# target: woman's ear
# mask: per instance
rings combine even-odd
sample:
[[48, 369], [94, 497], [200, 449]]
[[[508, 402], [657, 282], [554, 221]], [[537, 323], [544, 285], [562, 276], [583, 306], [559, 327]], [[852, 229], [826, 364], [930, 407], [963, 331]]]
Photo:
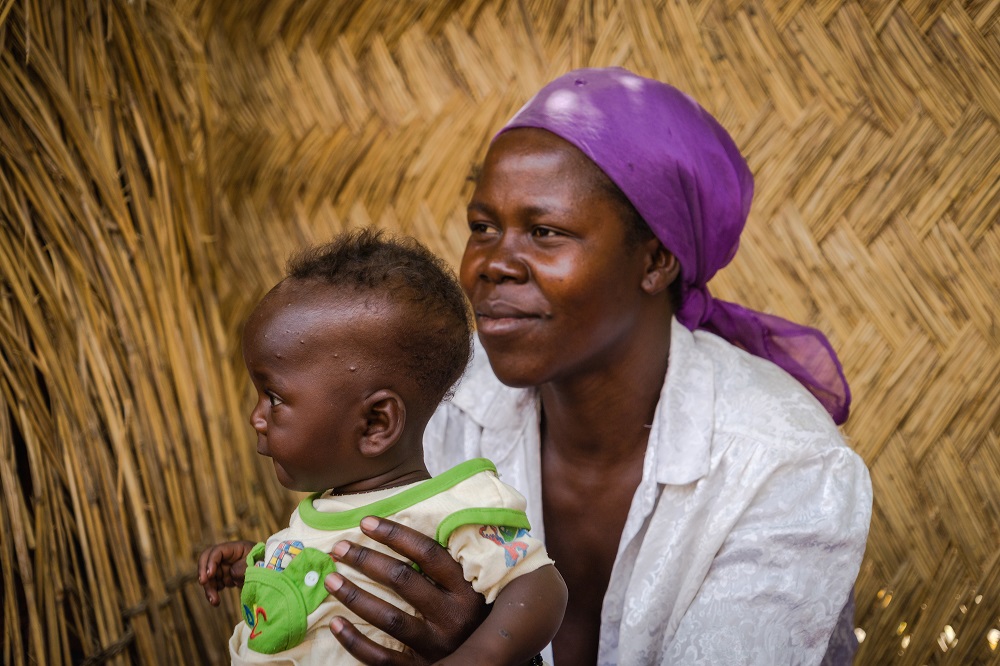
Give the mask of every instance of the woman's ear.
[[405, 403], [397, 393], [388, 389], [380, 389], [368, 397], [364, 402], [364, 410], [366, 417], [366, 427], [359, 443], [359, 452], [366, 457], [376, 457], [383, 454], [393, 447], [400, 438], [405, 427], [406, 411]]
[[646, 262], [645, 263], [645, 270], [641, 284], [643, 291], [650, 295], [656, 295], [666, 290], [678, 277], [680, 270], [679, 262], [674, 255], [665, 249], [659, 239], [655, 238], [647, 240], [644, 244]]

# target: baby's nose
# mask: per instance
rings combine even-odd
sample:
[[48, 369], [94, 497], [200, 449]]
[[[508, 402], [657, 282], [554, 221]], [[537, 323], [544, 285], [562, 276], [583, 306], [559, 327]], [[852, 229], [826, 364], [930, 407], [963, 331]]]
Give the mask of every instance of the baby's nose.
[[249, 422], [256, 432], [263, 434], [266, 433], [267, 425], [266, 419], [264, 417], [261, 403], [258, 403], [252, 411], [249, 418]]

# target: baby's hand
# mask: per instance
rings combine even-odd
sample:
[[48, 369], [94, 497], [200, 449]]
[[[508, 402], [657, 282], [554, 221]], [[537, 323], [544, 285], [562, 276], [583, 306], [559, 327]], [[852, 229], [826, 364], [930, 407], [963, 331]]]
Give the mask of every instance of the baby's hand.
[[199, 582], [203, 587], [207, 599], [211, 605], [218, 606], [220, 602], [219, 590], [229, 587], [242, 587], [246, 568], [246, 558], [256, 543], [249, 541], [233, 541], [215, 545], [205, 550], [199, 558], [198, 576]]

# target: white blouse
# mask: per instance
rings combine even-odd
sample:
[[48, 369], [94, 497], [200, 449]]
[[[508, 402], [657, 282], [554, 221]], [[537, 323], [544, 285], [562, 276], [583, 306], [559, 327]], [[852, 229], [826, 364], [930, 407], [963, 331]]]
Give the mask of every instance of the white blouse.
[[[864, 550], [871, 514], [872, 490], [866, 465], [845, 443], [826, 411], [795, 379], [770, 362], [752, 356], [709, 332], [692, 332], [673, 321], [669, 366], [648, 441], [641, 481], [634, 494], [603, 603], [598, 663], [604, 665], [687, 664], [820, 664], [834, 625], [856, 578]], [[496, 380], [480, 347], [453, 399], [439, 407], [425, 434], [426, 459], [432, 475], [474, 456], [492, 459], [506, 482], [526, 496], [533, 535], [544, 539], [540, 466], [539, 404], [535, 390], [509, 388]]]

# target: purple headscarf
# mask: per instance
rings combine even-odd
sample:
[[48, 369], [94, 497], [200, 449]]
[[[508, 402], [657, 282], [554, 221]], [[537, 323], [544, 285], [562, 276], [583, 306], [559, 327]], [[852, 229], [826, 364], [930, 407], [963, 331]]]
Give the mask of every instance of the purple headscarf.
[[847, 420], [851, 394], [840, 363], [828, 340], [819, 331], [712, 297], [706, 285], [711, 277], [734, 258], [753, 197], [753, 178], [745, 160], [726, 130], [691, 98], [665, 83], [639, 76], [620, 68], [573, 70], [543, 87], [500, 132], [526, 127], [545, 129], [574, 145], [599, 166], [624, 193], [663, 244], [679, 261], [681, 268], [681, 304], [676, 316], [687, 328], [708, 330], [759, 357], [772, 361], [794, 376], [823, 404], [838, 425]]

